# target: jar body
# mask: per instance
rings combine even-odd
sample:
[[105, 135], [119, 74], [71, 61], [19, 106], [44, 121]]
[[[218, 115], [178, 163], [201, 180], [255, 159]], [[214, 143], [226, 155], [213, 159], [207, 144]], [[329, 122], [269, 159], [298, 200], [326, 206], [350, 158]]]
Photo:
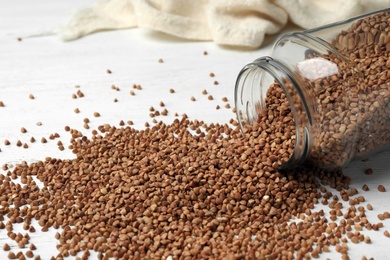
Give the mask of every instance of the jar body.
[[291, 166], [306, 162], [322, 168], [340, 168], [345, 166], [353, 159], [366, 157], [372, 153], [388, 149], [390, 145], [390, 9], [376, 12], [319, 28], [285, 35], [276, 42], [270, 57], [261, 58], [246, 66], [240, 73], [237, 80], [235, 92], [235, 101], [238, 120], [242, 127], [255, 124], [261, 114], [261, 109], [267, 104], [264, 100], [270, 87], [276, 84], [280, 85], [287, 97], [294, 117], [296, 132], [296, 140], [294, 153], [286, 165]]

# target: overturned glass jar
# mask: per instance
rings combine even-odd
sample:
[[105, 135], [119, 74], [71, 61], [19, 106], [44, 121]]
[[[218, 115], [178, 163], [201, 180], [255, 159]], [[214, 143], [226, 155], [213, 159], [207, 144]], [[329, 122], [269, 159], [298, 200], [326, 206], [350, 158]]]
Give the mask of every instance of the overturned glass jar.
[[235, 88], [235, 102], [237, 117], [242, 129], [256, 124], [262, 118], [262, 111], [267, 105], [265, 100], [275, 86], [282, 88], [290, 106], [295, 125], [295, 142], [294, 151], [288, 161], [282, 165], [283, 168], [292, 167], [305, 163], [326, 169], [342, 168], [354, 159], [366, 157], [373, 153], [389, 149], [390, 143], [390, 8], [318, 28], [284, 35], [276, 42], [270, 56], [262, 57], [245, 66], [238, 75]]

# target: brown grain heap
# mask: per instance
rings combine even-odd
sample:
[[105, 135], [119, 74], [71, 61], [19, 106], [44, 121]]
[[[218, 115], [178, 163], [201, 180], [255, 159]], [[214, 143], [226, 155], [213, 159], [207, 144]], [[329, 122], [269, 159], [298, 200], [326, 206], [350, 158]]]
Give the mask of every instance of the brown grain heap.
[[[64, 229], [59, 238], [61, 253], [71, 248], [76, 251], [93, 249], [109, 256], [124, 257], [129, 256], [158, 258], [170, 256], [219, 258], [225, 256], [270, 256], [291, 255], [297, 251], [305, 255], [310, 246], [299, 248], [290, 245], [286, 242], [304, 227], [296, 224], [289, 226], [286, 221], [293, 216], [310, 212], [320, 195], [316, 189], [319, 185], [314, 172], [307, 170], [294, 171], [284, 174], [276, 171], [278, 160], [276, 156], [271, 157], [272, 149], [264, 142], [253, 138], [253, 132], [242, 137], [237, 129], [232, 129], [227, 125], [207, 124], [182, 118], [169, 126], [161, 122], [154, 126], [140, 131], [130, 128], [117, 128], [106, 125], [101, 130], [105, 133], [104, 137], [98, 134], [90, 140], [85, 137], [72, 139], [73, 152], [78, 156], [73, 160], [63, 160], [51, 158], [29, 165], [25, 163], [16, 166], [14, 173], [21, 178], [29, 181], [23, 185], [15, 184], [7, 176], [1, 175], [1, 199], [4, 205], [0, 214], [19, 215], [25, 221], [35, 217], [42, 227], [60, 226]], [[36, 175], [46, 186], [40, 190], [30, 175]], [[200, 129], [200, 134], [192, 135], [188, 128]], [[12, 199], [14, 194], [27, 194], [16, 201]], [[22, 208], [27, 205], [22, 215], [18, 208]], [[320, 221], [322, 225], [327, 225], [325, 221]]]
[[[281, 173], [277, 169], [290, 155], [293, 144], [293, 124], [291, 111], [274, 109], [281, 104], [288, 104], [281, 89], [275, 88], [274, 95], [269, 96], [267, 113], [255, 128], [246, 130], [242, 135], [239, 128], [223, 124], [207, 124], [199, 120], [190, 121], [186, 115], [169, 125], [160, 122], [150, 128], [139, 130], [128, 127], [117, 128], [106, 124], [98, 127], [103, 136], [94, 130], [91, 140], [76, 130], [68, 130], [72, 134], [71, 147], [78, 158], [71, 160], [49, 158], [29, 165], [23, 161], [5, 175], [0, 175], [0, 198], [2, 202], [1, 214], [20, 217], [21, 221], [30, 223], [31, 218], [37, 219], [42, 231], [60, 227], [64, 230], [58, 234], [59, 252], [62, 256], [75, 254], [80, 251], [96, 250], [103, 257], [116, 257], [140, 259], [173, 257], [186, 259], [199, 258], [219, 259], [227, 257], [234, 258], [291, 258], [295, 255], [306, 258], [315, 257], [328, 247], [341, 243], [339, 235], [344, 226], [340, 224], [340, 230], [326, 219], [323, 211], [316, 212], [312, 211], [323, 193], [330, 194], [319, 182], [317, 178], [339, 190], [348, 188], [349, 179], [336, 172], [331, 174], [316, 170], [302, 168]], [[41, 190], [30, 176], [35, 176], [45, 185]], [[15, 184], [10, 176], [19, 177], [23, 184]], [[283, 127], [279, 121], [290, 122], [291, 127]], [[294, 218], [300, 218], [301, 222], [288, 222]]]

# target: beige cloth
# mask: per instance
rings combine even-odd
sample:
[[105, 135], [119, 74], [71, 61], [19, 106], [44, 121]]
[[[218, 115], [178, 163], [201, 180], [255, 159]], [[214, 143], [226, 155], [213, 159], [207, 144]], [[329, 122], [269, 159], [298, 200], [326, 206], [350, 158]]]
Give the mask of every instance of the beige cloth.
[[68, 22], [59, 32], [62, 39], [66, 41], [76, 39], [85, 35], [104, 30], [119, 29], [135, 27], [143, 27], [173, 35], [178, 37], [195, 40], [213, 41], [218, 44], [250, 47], [255, 48], [260, 46], [266, 34], [276, 34], [286, 25], [289, 19], [295, 24], [303, 28], [312, 28], [316, 27], [363, 13], [383, 8], [390, 7], [390, 0], [375, 0], [371, 1], [361, 0], [102, 0], [92, 7], [81, 10], [73, 15]]

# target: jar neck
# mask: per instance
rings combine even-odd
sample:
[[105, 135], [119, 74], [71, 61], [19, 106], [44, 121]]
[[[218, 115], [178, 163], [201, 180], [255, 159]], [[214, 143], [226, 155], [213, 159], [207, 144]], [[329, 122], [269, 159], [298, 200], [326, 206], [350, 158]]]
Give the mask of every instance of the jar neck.
[[306, 159], [310, 151], [311, 143], [312, 110], [309, 104], [307, 94], [300, 84], [299, 80], [296, 75], [290, 68], [283, 63], [270, 57], [266, 56], [258, 59], [244, 67], [239, 74], [235, 86], [235, 104], [238, 121], [242, 130], [245, 125], [252, 125], [256, 123], [261, 111], [266, 105], [265, 100], [266, 94], [268, 89], [275, 81], [279, 83], [287, 98], [291, 109], [295, 125], [296, 137], [294, 151], [288, 162], [281, 166], [281, 168], [290, 168], [302, 164]]

